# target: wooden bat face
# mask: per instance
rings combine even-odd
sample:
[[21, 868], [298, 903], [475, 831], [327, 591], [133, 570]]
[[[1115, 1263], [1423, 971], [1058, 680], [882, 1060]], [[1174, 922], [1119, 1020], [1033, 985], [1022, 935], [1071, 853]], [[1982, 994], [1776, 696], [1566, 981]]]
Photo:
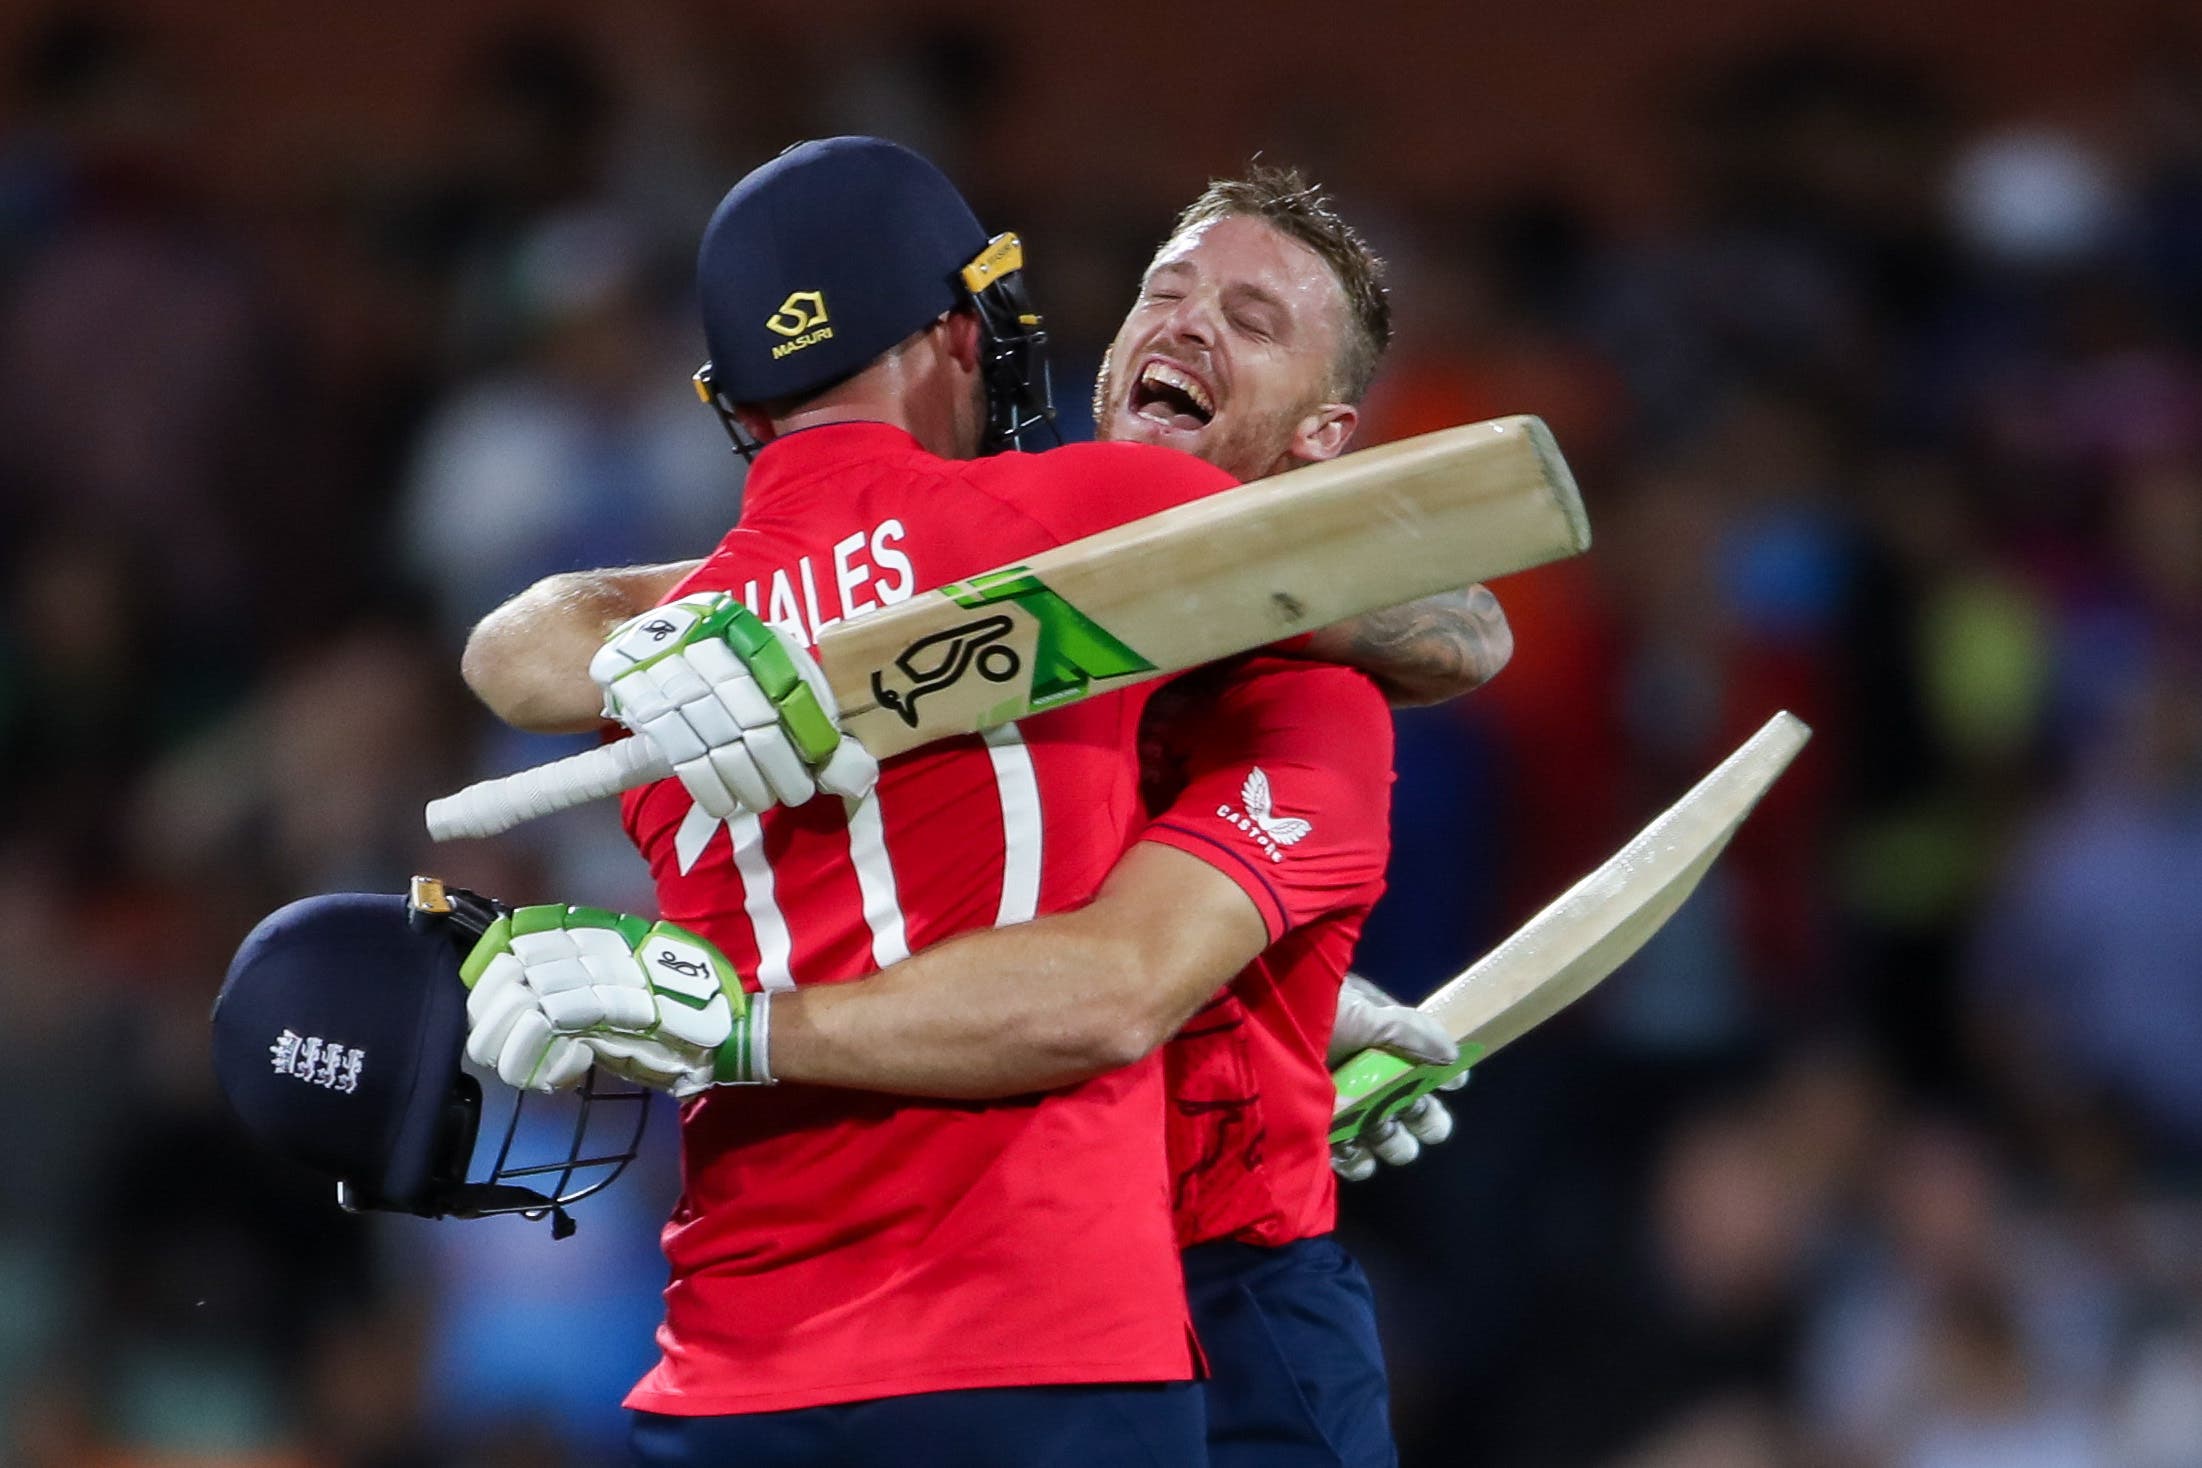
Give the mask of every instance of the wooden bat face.
[[1339, 1090], [1333, 1141], [1364, 1132], [1406, 1107], [1450, 1074], [1486, 1058], [1582, 997], [1635, 954], [1690, 896], [1754, 806], [1810, 738], [1809, 727], [1783, 711], [1603, 864], [1418, 1007], [1440, 1020], [1462, 1047], [1462, 1062], [1446, 1071], [1417, 1067], [1373, 1051], [1356, 1056], [1335, 1072]]
[[949, 586], [826, 630], [818, 654], [841, 709], [843, 725], [883, 757], [944, 736], [986, 728], [1106, 691], [1248, 650], [1358, 614], [1573, 555], [1588, 547], [1589, 530], [1573, 480], [1540, 421], [1521, 416], [1430, 434], [1249, 484]]

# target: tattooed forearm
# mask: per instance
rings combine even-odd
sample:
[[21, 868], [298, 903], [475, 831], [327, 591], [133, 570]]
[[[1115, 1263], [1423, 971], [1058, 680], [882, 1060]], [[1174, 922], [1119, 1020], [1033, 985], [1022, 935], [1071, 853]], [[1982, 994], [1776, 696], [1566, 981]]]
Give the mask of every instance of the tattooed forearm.
[[1512, 633], [1497, 599], [1487, 588], [1477, 585], [1400, 606], [1369, 613], [1315, 633], [1309, 647], [1309, 656], [1357, 667], [1376, 681], [1394, 705], [1409, 706], [1440, 703], [1486, 683], [1504, 667], [1513, 649]]

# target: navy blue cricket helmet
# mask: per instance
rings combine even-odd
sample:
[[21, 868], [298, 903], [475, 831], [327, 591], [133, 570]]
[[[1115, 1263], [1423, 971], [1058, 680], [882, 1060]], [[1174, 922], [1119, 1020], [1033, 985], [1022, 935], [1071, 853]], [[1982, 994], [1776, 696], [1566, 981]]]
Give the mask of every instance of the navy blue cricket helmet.
[[[501, 908], [491, 900], [418, 877], [409, 896], [351, 893], [310, 897], [276, 910], [247, 936], [231, 964], [213, 1011], [213, 1059], [221, 1089], [248, 1130], [273, 1151], [336, 1179], [342, 1207], [408, 1212], [430, 1217], [549, 1213], [560, 1235], [572, 1229], [563, 1207], [611, 1183], [638, 1149], [648, 1110], [643, 1090], [601, 1089], [595, 1071], [584, 1084], [572, 1138], [564, 1156], [548, 1164], [512, 1165], [511, 1154], [521, 1110], [518, 1093], [502, 1144], [483, 1177], [471, 1177], [483, 1108], [483, 1088], [463, 1067], [467, 992], [459, 972], [461, 961]], [[607, 1101], [633, 1104], [633, 1125], [621, 1148], [584, 1157], [593, 1107]], [[547, 1188], [535, 1180], [556, 1173]]]
[[696, 375], [699, 393], [721, 416], [744, 455], [754, 450], [727, 411], [733, 406], [810, 398], [850, 376], [946, 312], [966, 306], [977, 310], [984, 339], [983, 372], [989, 403], [988, 451], [1018, 446], [1022, 434], [1054, 417], [1042, 348], [1047, 337], [1025, 294], [1021, 243], [1014, 234], [988, 235], [959, 191], [935, 165], [903, 146], [874, 137], [839, 137], [798, 144], [747, 175], [724, 197], [705, 230], [698, 257], [698, 292], [709, 360]]

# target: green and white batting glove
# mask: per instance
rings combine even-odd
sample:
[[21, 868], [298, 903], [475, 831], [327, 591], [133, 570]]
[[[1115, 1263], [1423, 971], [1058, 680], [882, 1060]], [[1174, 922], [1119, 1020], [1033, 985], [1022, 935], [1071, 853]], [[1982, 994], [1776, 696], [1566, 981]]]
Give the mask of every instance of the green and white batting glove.
[[589, 673], [604, 692], [604, 713], [652, 743], [706, 814], [723, 819], [742, 809], [758, 813], [777, 805], [800, 806], [821, 789], [852, 799], [866, 795], [877, 781], [878, 763], [860, 743], [839, 730], [837, 701], [815, 660], [797, 638], [766, 624], [728, 593], [698, 593], [669, 603], [621, 624], [592, 658]]
[[1453, 1117], [1434, 1092], [1454, 1090], [1467, 1083], [1468, 1067], [1455, 1042], [1438, 1021], [1413, 1006], [1404, 1005], [1364, 977], [1349, 972], [1341, 988], [1328, 1062], [1336, 1072], [1341, 1094], [1353, 1102], [1333, 1120], [1332, 1169], [1345, 1181], [1363, 1181], [1375, 1174], [1380, 1163], [1401, 1167], [1417, 1159], [1423, 1147], [1443, 1143], [1453, 1132]]
[[594, 1063], [641, 1084], [686, 1097], [718, 1084], [772, 1082], [764, 1059], [769, 1009], [764, 997], [746, 995], [725, 957], [709, 941], [676, 925], [598, 909], [545, 905], [520, 908], [490, 926], [462, 965], [461, 976], [469, 987], [467, 1055], [513, 1087], [549, 1091], [574, 1085]]

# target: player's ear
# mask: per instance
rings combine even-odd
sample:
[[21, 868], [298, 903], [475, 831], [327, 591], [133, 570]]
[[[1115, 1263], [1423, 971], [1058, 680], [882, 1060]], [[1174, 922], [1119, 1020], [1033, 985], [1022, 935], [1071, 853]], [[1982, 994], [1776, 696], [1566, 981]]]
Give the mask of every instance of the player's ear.
[[946, 314], [936, 326], [945, 332], [944, 345], [948, 353], [960, 368], [974, 373], [979, 370], [983, 345], [979, 317], [974, 309], [957, 309]]
[[731, 410], [738, 425], [759, 445], [770, 442], [777, 436], [772, 419], [762, 411], [748, 405], [734, 405]]
[[1336, 458], [1345, 451], [1358, 424], [1358, 408], [1348, 403], [1327, 403], [1319, 406], [1296, 423], [1290, 450], [1291, 458], [1302, 463], [1320, 462]]

